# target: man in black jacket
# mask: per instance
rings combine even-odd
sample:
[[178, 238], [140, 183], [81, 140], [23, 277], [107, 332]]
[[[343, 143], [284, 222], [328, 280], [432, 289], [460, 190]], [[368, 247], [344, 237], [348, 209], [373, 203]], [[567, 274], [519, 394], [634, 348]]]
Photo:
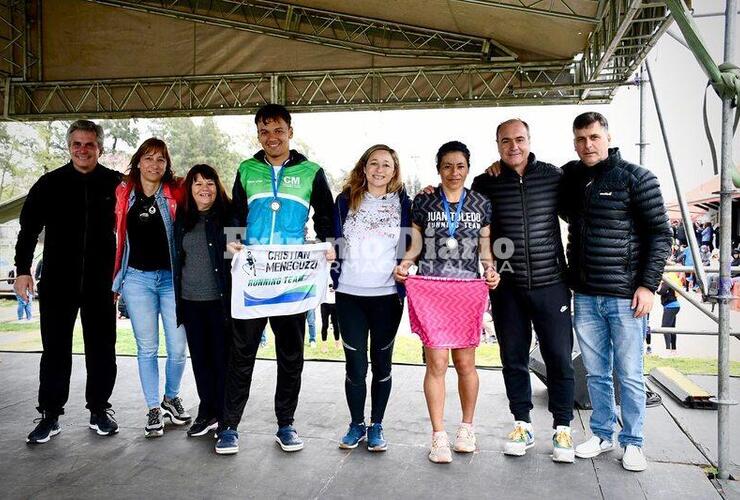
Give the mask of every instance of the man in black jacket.
[[64, 406], [68, 399], [72, 362], [72, 342], [74, 325], [79, 311], [81, 315], [87, 372], [86, 399], [91, 415], [89, 427], [101, 435], [111, 435], [119, 431], [108, 400], [112, 392], [116, 377], [114, 301], [111, 289], [115, 246], [114, 235], [114, 192], [121, 175], [99, 164], [98, 159], [103, 147], [103, 129], [91, 121], [78, 120], [68, 128], [67, 139], [71, 162], [42, 176], [29, 191], [20, 216], [20, 229], [16, 246], [15, 266], [19, 269], [14, 291], [23, 298], [34, 292], [34, 282], [30, 270], [34, 251], [40, 232], [45, 229], [43, 260], [43, 283], [40, 287], [40, 325], [43, 350], [40, 363], [39, 410], [43, 416], [26, 441], [30, 443], [44, 443], [60, 432], [58, 416], [64, 413]]
[[593, 437], [576, 447], [576, 457], [590, 458], [613, 449], [613, 433], [616, 417], [612, 372], [614, 368], [621, 393], [621, 414], [623, 427], [619, 435], [619, 444], [624, 450], [622, 464], [626, 470], [641, 471], [648, 466], [642, 450], [645, 404], [642, 347], [646, 323], [671, 245], [671, 234], [658, 180], [651, 171], [623, 160], [616, 148], [609, 149], [610, 138], [607, 121], [600, 113], [590, 112], [577, 116], [573, 125], [575, 149], [580, 159], [563, 166], [566, 209], [569, 226], [568, 246], [569, 282], [574, 291], [575, 327], [586, 371], [589, 393], [593, 409], [590, 422]]
[[500, 174], [496, 177], [484, 173], [474, 179], [472, 189], [488, 196], [492, 203], [492, 233], [494, 241], [511, 240], [510, 255], [497, 255], [497, 264], [501, 277], [501, 284], [491, 295], [493, 317], [501, 351], [504, 380], [510, 408], [515, 420], [514, 429], [505, 445], [504, 454], [521, 457], [534, 443], [530, 414], [532, 408], [529, 366], [529, 354], [534, 326], [547, 369], [549, 409], [553, 416], [553, 460], [560, 462], [574, 462], [574, 454], [570, 425], [573, 416], [574, 378], [571, 354], [573, 344], [570, 308], [571, 296], [565, 281], [565, 264], [558, 215], [559, 192], [562, 173], [558, 167], [537, 160], [530, 151], [528, 126], [523, 120], [513, 119], [500, 123], [495, 134], [500, 156]]

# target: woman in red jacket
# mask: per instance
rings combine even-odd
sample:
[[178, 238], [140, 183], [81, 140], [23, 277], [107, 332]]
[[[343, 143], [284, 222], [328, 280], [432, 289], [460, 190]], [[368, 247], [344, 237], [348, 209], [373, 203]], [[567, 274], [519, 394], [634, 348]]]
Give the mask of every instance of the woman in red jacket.
[[[173, 266], [176, 256], [173, 226], [177, 205], [182, 201], [183, 191], [179, 180], [175, 178], [166, 144], [161, 139], [151, 138], [143, 142], [131, 159], [129, 173], [116, 190], [116, 219], [117, 247], [114, 273], [113, 292], [123, 295], [135, 335], [140, 379], [148, 410], [145, 437], [163, 436], [165, 417], [178, 426], [186, 424], [192, 419], [184, 409], [178, 394], [186, 360], [186, 337], [184, 328], [177, 326], [173, 277]], [[163, 324], [167, 355], [164, 397], [160, 404], [158, 360], [160, 316]]]

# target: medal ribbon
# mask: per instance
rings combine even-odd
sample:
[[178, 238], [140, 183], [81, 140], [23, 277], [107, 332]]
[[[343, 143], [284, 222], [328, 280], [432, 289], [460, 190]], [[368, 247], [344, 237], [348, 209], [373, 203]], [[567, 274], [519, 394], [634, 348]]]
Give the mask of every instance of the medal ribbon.
[[285, 165], [290, 161], [290, 156], [282, 165], [278, 173], [277, 180], [275, 174], [274, 167], [268, 163], [269, 167], [270, 165], [271, 180], [273, 195], [273, 200], [278, 200], [278, 195], [279, 187], [282, 181], [284, 172]]
[[449, 203], [442, 188], [440, 188], [440, 191], [445, 212], [447, 220], [448, 228], [448, 233], [450, 238], [454, 238], [454, 235], [458, 226], [462, 210], [463, 204], [465, 200], [466, 196], [466, 191], [463, 187], [463, 190], [455, 212], [455, 218], [454, 222], [451, 218], [451, 215]]

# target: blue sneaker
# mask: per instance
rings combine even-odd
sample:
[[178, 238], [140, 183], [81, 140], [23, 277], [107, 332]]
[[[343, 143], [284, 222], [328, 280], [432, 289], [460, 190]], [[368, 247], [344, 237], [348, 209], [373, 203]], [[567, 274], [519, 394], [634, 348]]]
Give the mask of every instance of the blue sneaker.
[[238, 439], [238, 433], [234, 428], [228, 427], [218, 433], [218, 439], [215, 448], [216, 453], [224, 455], [227, 454], [235, 454], [239, 452]]
[[359, 424], [350, 422], [348, 430], [339, 443], [339, 447], [343, 449], [353, 449], [357, 447], [360, 442], [366, 439], [367, 428], [364, 422]]
[[367, 432], [367, 447], [369, 451], [386, 451], [387, 447], [387, 442], [384, 438], [382, 424], [378, 423], [374, 423], [369, 426]]
[[303, 441], [299, 437], [295, 428], [291, 425], [286, 425], [279, 428], [275, 436], [275, 439], [278, 443], [283, 451], [290, 452], [298, 451], [303, 449], [304, 445]]

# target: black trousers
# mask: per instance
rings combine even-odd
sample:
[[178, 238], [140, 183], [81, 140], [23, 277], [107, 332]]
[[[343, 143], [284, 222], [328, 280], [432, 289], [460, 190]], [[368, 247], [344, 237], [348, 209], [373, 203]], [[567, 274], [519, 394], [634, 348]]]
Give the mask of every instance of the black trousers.
[[182, 299], [182, 320], [185, 328], [197, 391], [200, 399], [198, 418], [208, 420], [216, 417], [220, 422], [223, 417], [224, 392], [228, 360], [229, 349], [232, 338], [232, 326], [230, 318], [226, 317], [220, 300], [210, 301], [191, 301]]
[[[675, 327], [676, 323], [676, 318], [681, 308], [664, 308], [662, 317], [661, 322], [661, 327]], [[673, 333], [663, 333], [664, 337], [666, 349], [671, 349], [675, 350], [676, 346], [677, 334]]]
[[329, 317], [331, 317], [331, 321], [333, 328], [334, 339], [339, 341], [340, 335], [340, 329], [337, 318], [337, 311], [336, 304], [322, 303], [321, 306], [321, 318], [322, 322], [321, 337], [322, 341], [326, 341], [328, 336]]
[[39, 411], [54, 415], [62, 415], [68, 398], [72, 364], [72, 345], [74, 326], [79, 312], [82, 325], [87, 376], [85, 396], [88, 409], [94, 412], [111, 407], [109, 400], [115, 383], [117, 371], [115, 349], [116, 336], [115, 309], [111, 290], [100, 287], [85, 290], [81, 293], [67, 288], [57, 289], [42, 285], [40, 291], [40, 326], [43, 349], [40, 364]]
[[403, 305], [397, 294], [371, 297], [359, 296], [336, 292], [336, 306], [343, 342], [346, 364], [345, 394], [353, 423], [364, 423], [364, 410], [367, 392], [366, 379], [368, 367], [368, 340], [370, 344], [370, 360], [372, 372], [371, 393], [371, 423], [382, 423], [391, 390], [392, 382], [391, 378], [393, 345], [403, 310]]
[[571, 293], [564, 283], [528, 290], [501, 283], [499, 288], [491, 292], [492, 308], [496, 334], [500, 347], [504, 380], [510, 409], [515, 419], [530, 422], [530, 411], [533, 407], [531, 400], [531, 387], [529, 369], [529, 355], [532, 338], [532, 325], [535, 330], [546, 367], [548, 384], [548, 407], [553, 416], [553, 427], [560, 425], [569, 425], [573, 417], [574, 391], [574, 372], [572, 362], [573, 339], [571, 313]]
[[[303, 364], [303, 348], [305, 329], [306, 313], [292, 315], [269, 317], [270, 325], [274, 333], [277, 369], [277, 382], [274, 405], [278, 426], [292, 425], [299, 397]], [[256, 355], [263, 330], [267, 324], [268, 318], [245, 320], [234, 319], [234, 336], [230, 353], [225, 392], [223, 426], [236, 428], [241, 420], [249, 395]]]

